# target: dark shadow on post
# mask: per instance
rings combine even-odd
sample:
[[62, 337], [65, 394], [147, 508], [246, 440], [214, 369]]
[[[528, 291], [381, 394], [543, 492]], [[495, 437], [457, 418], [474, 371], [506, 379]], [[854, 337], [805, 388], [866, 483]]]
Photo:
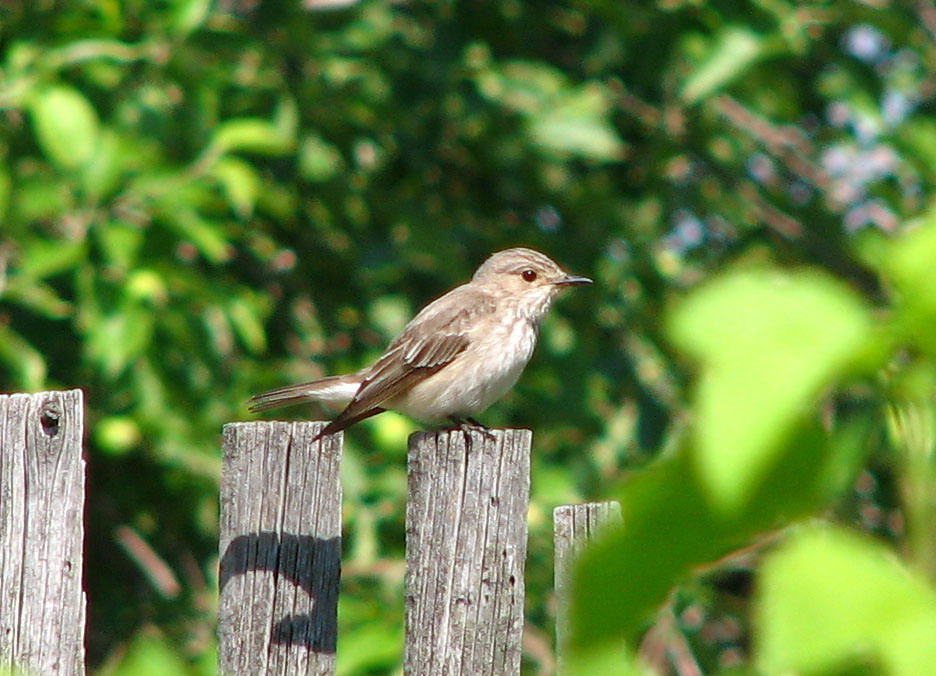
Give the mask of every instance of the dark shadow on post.
[[262, 532], [235, 537], [225, 551], [220, 564], [220, 588], [222, 592], [232, 577], [254, 571], [269, 571], [273, 573], [276, 587], [286, 582], [298, 586], [308, 595], [312, 602], [311, 613], [293, 615], [277, 618], [272, 630], [272, 641], [278, 644], [304, 646], [318, 653], [335, 653], [337, 640], [337, 607], [340, 572], [341, 541], [338, 537], [325, 539], [309, 536], [298, 536], [286, 533], [281, 536], [274, 532]]
[[337, 602], [340, 572], [341, 526], [341, 488], [340, 484], [341, 434], [319, 437], [325, 422], [258, 421], [226, 424], [223, 433], [223, 459], [220, 502], [220, 592], [218, 612], [219, 673], [225, 676], [255, 674], [267, 676], [335, 676], [337, 629]]

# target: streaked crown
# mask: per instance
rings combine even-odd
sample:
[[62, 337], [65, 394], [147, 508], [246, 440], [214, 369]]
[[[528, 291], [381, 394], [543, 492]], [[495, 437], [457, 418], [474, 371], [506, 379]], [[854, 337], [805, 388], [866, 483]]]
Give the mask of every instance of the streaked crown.
[[486, 292], [515, 308], [518, 313], [538, 322], [548, 309], [551, 302], [561, 288], [567, 286], [592, 283], [587, 278], [568, 275], [559, 265], [546, 255], [528, 248], [512, 248], [492, 254], [478, 269], [472, 279], [472, 283], [484, 288]]
[[531, 271], [539, 277], [543, 276], [549, 279], [556, 279], [568, 276], [557, 263], [544, 254], [531, 249], [518, 247], [504, 250], [493, 254], [478, 268], [473, 277], [473, 281], [481, 282], [494, 276], [509, 275], [522, 275], [525, 270]]

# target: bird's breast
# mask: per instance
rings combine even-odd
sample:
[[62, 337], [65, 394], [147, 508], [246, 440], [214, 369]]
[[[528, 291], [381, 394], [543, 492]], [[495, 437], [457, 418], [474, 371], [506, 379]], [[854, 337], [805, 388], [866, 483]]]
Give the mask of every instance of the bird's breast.
[[461, 418], [472, 416], [484, 410], [503, 395], [515, 384], [532, 355], [536, 344], [537, 328], [535, 323], [519, 318], [514, 321], [493, 322], [472, 331], [469, 345], [455, 360], [430, 377], [416, 385], [409, 393], [398, 398], [390, 407], [422, 420], [439, 421], [452, 417]]

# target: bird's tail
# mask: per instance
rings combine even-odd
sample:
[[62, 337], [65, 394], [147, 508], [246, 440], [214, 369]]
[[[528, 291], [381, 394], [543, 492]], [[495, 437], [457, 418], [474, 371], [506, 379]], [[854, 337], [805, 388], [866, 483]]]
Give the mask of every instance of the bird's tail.
[[249, 410], [255, 412], [313, 402], [347, 402], [353, 399], [363, 380], [362, 376], [355, 374], [327, 377], [314, 381], [283, 387], [254, 396], [249, 400], [248, 405]]

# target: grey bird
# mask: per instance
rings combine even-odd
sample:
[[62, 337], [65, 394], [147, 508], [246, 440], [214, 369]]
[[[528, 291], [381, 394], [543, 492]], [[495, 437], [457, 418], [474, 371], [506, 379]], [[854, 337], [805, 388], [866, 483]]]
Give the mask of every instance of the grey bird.
[[485, 427], [472, 418], [506, 393], [516, 382], [534, 352], [540, 323], [561, 288], [592, 283], [588, 278], [569, 275], [545, 254], [526, 248], [512, 248], [492, 254], [476, 271], [471, 281], [452, 290], [427, 305], [410, 322], [375, 363], [355, 373], [329, 377], [276, 389], [253, 397], [248, 404], [252, 412], [312, 402], [349, 402], [342, 412], [327, 424], [319, 436], [340, 431], [362, 420], [390, 409], [426, 423], [448, 422], [464, 427], [468, 424]]

